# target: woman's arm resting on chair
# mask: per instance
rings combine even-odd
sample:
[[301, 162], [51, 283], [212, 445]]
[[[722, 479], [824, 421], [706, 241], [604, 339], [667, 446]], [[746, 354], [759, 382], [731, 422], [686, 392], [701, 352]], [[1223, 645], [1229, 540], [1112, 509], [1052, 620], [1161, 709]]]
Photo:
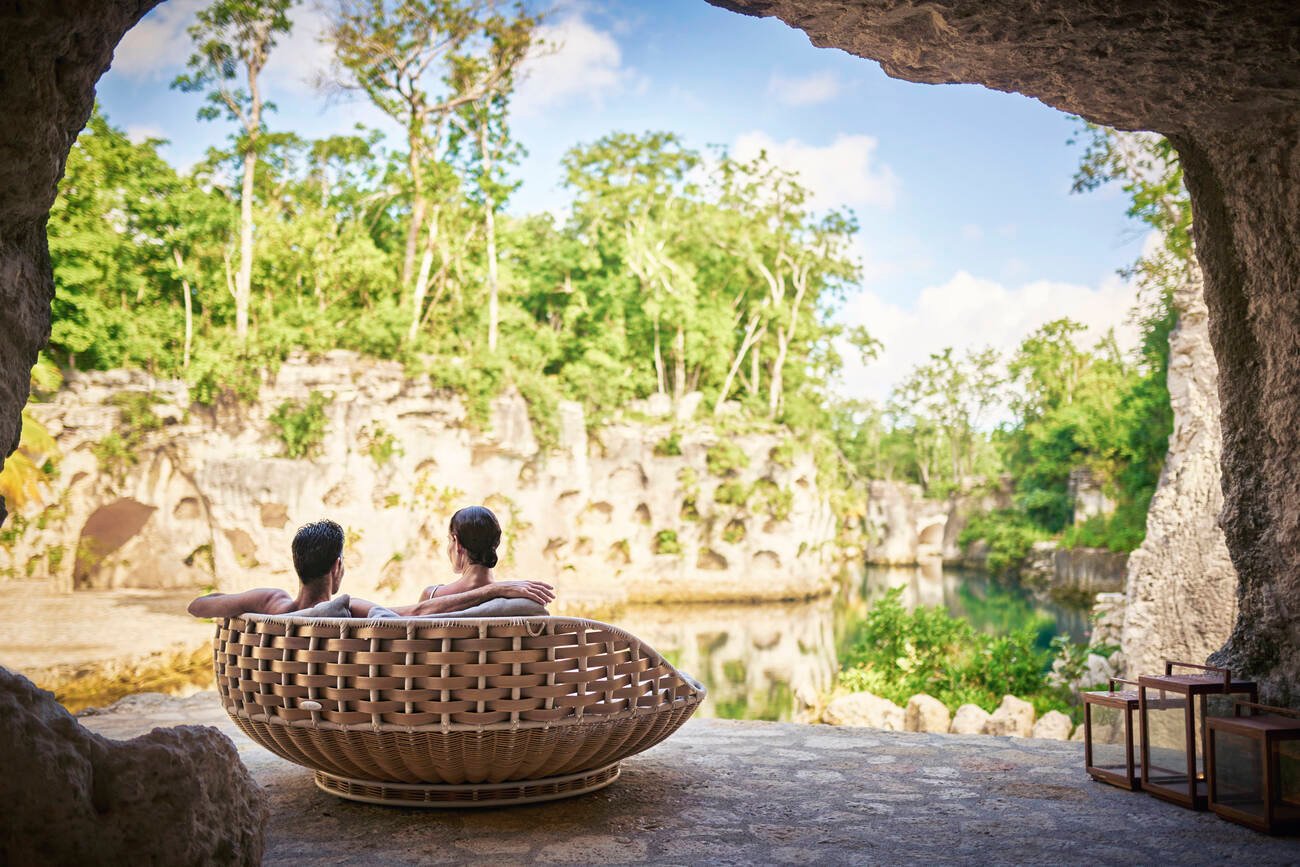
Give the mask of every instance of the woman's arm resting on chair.
[[495, 582], [460, 593], [429, 597], [415, 605], [398, 607], [391, 609], [402, 616], [417, 616], [453, 612], [467, 609], [493, 598], [502, 597], [528, 598], [544, 606], [555, 599], [555, 593], [551, 585], [535, 581], [501, 581]]

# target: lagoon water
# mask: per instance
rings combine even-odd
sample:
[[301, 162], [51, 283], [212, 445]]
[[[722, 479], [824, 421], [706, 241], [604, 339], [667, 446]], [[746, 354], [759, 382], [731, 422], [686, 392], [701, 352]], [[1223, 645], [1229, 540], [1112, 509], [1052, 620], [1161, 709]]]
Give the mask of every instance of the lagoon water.
[[711, 693], [700, 714], [725, 718], [794, 721], [810, 721], [818, 702], [833, 687], [844, 646], [873, 604], [891, 588], [902, 588], [901, 600], [906, 607], [939, 606], [983, 631], [997, 634], [1027, 627], [1036, 630], [1039, 646], [1045, 649], [1055, 635], [1065, 634], [1075, 641], [1086, 641], [1088, 611], [1037, 602], [1024, 594], [995, 586], [987, 575], [976, 571], [945, 568], [937, 561], [914, 567], [867, 567], [857, 581], [847, 581], [836, 596], [796, 603], [655, 605], [630, 606], [619, 612], [617, 621], [706, 685]]

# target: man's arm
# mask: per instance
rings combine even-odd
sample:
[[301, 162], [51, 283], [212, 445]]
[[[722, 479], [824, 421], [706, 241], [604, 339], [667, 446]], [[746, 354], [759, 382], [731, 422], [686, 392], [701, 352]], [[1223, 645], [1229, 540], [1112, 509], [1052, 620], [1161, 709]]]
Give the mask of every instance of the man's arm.
[[205, 618], [233, 617], [246, 613], [258, 613], [271, 614], [286, 613], [293, 602], [292, 597], [282, 589], [261, 588], [233, 594], [215, 593], [194, 599], [188, 606], [188, 613], [196, 617]]
[[503, 597], [528, 598], [544, 606], [555, 599], [555, 594], [552, 586], [543, 582], [529, 581], [500, 581], [459, 593], [427, 598], [414, 605], [400, 606], [390, 609], [402, 616], [418, 616], [453, 612], [465, 610], [493, 598]]

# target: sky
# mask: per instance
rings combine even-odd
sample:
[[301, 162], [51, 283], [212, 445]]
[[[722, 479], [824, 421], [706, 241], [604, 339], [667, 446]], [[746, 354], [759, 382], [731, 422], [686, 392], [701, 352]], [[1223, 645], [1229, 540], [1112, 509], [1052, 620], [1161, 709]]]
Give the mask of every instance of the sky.
[[[846, 325], [862, 325], [885, 345], [881, 357], [865, 367], [850, 363], [839, 389], [847, 396], [882, 401], [908, 370], [942, 348], [1012, 350], [1030, 330], [1064, 315], [1089, 325], [1089, 340], [1114, 327], [1122, 347], [1137, 342], [1129, 317], [1136, 289], [1117, 273], [1136, 259], [1149, 241], [1143, 228], [1125, 215], [1125, 201], [1118, 188], [1073, 195], [1069, 186], [1082, 149], [1068, 144], [1079, 122], [1034, 100], [970, 85], [917, 85], [888, 78], [874, 62], [810, 45], [806, 35], [775, 19], [751, 19], [693, 0], [560, 0], [542, 28], [550, 50], [532, 59], [513, 103], [512, 127], [528, 152], [517, 170], [523, 184], [508, 206], [513, 213], [565, 212], [569, 197], [560, 185], [560, 158], [571, 147], [613, 132], [673, 131], [695, 149], [720, 144], [742, 159], [766, 150], [771, 159], [799, 173], [818, 207], [850, 207], [862, 226], [855, 251], [862, 261], [862, 280], [835, 316]], [[98, 90], [99, 101], [112, 122], [134, 138], [159, 137], [170, 140], [161, 153], [178, 167], [188, 167], [231, 132], [229, 124], [195, 120], [202, 97], [168, 88], [191, 52], [186, 30], [203, 0], [169, 0], [127, 34]], [[294, 32], [273, 51], [262, 88], [277, 108], [267, 125], [309, 137], [351, 132], [358, 123], [394, 134], [397, 129], [369, 104], [323, 94], [313, 84], [329, 62], [329, 48], [321, 43], [323, 12], [310, 0], [292, 11]]]

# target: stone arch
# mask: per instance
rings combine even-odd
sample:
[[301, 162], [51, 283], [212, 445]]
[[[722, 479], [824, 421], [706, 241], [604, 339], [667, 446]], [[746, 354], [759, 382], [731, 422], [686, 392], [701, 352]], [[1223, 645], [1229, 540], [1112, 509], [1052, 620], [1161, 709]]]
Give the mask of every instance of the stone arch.
[[143, 528], [157, 508], [130, 498], [124, 497], [98, 508], [89, 516], [79, 536], [73, 572], [73, 581], [75, 589], [86, 589], [96, 587], [96, 575], [102, 562], [136, 536]]
[[946, 516], [940, 516], [918, 522], [917, 537], [918, 547], [924, 549], [922, 553], [939, 553], [942, 549], [945, 528], [947, 521]]
[[[709, 0], [719, 7], [754, 16], [776, 16], [806, 31], [813, 43], [878, 61], [888, 75], [920, 83], [973, 83], [1032, 96], [1049, 105], [1124, 129], [1150, 129], [1168, 136], [1179, 150], [1195, 214], [1195, 237], [1206, 280], [1206, 296], [1223, 400], [1223, 526], [1240, 582], [1238, 625], [1219, 659], [1264, 682], [1266, 697], [1300, 704], [1300, 638], [1288, 613], [1300, 598], [1300, 475], [1293, 472], [1300, 450], [1294, 420], [1300, 416], [1300, 393], [1290, 386], [1300, 375], [1300, 356], [1291, 350], [1300, 331], [1300, 131], [1300, 77], [1293, 58], [1296, 29], [1292, 0], [1159, 2], [1136, 6], [1085, 0], [1027, 5], [1009, 0], [962, 4], [890, 0]], [[0, 103], [10, 120], [0, 134], [0, 152], [20, 157], [0, 168], [0, 454], [16, 449], [30, 369], [49, 334], [52, 280], [44, 227], [69, 148], [90, 114], [96, 85], [123, 34], [154, 6], [156, 0], [106, 0], [97, 4], [51, 4], [38, 15], [13, 4], [0, 12]]]

